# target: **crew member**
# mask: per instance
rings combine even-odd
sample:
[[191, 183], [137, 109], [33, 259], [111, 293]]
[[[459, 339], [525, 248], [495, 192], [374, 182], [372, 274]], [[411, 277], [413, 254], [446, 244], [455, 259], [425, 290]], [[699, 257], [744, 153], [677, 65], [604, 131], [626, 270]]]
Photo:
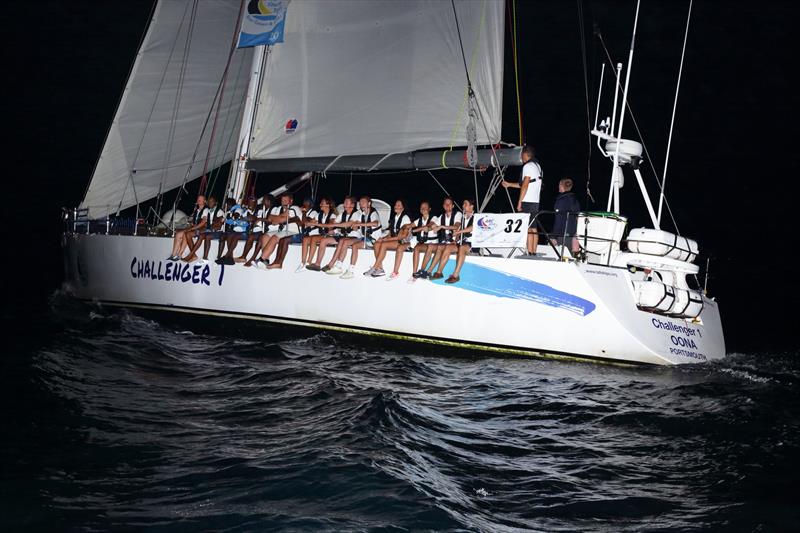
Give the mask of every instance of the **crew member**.
[[534, 159], [535, 153], [533, 147], [527, 145], [522, 148], [521, 158], [524, 164], [522, 168], [522, 178], [519, 183], [508, 182], [504, 180], [501, 184], [506, 188], [520, 188], [520, 193], [516, 208], [518, 212], [529, 213], [529, 225], [527, 239], [527, 250], [529, 254], [535, 254], [538, 242], [537, 222], [536, 218], [539, 212], [539, 207], [542, 178], [542, 170], [540, 164]]

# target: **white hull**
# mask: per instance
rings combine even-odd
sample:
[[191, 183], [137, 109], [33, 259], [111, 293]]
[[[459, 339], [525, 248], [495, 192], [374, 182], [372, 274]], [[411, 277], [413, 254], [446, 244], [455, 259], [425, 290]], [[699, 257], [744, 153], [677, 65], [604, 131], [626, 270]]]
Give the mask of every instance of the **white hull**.
[[[641, 311], [635, 305], [633, 287], [628, 270], [585, 263], [469, 256], [458, 285], [420, 280], [413, 284], [405, 283], [411, 272], [411, 253], [404, 258], [399, 279], [389, 282], [360, 275], [375, 260], [371, 251], [361, 252], [354, 279], [346, 280], [312, 271], [294, 272], [299, 260], [300, 246], [290, 246], [283, 269], [265, 271], [240, 265], [224, 267], [212, 264], [205, 267], [165, 261], [173, 245], [169, 238], [92, 235], [65, 235], [67, 285], [78, 298], [106, 304], [236, 317], [393, 336], [531, 355], [589, 358], [618, 362], [667, 365], [706, 362], [724, 357], [725, 348], [717, 303], [704, 297], [704, 308], [696, 323]], [[394, 257], [391, 251], [384, 264], [391, 265]], [[177, 279], [173, 274], [176, 265], [180, 270]], [[452, 271], [452, 260], [444, 275]]]

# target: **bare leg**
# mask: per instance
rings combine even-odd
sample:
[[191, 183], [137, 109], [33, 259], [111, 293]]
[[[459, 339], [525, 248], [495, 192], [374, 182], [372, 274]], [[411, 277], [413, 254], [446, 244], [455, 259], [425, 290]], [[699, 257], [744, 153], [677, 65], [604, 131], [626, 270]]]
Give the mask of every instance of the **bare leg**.
[[[435, 253], [433, 255], [433, 259], [429, 266], [425, 269], [429, 272], [433, 272], [437, 267], [440, 262], [443, 255], [449, 245], [450, 244], [441, 244], [436, 247]], [[427, 260], [427, 252], [426, 254], [426, 262]]]
[[[324, 257], [325, 251], [328, 246], [337, 242], [333, 237], [325, 237], [318, 241], [317, 258], [315, 262], [314, 260], [314, 264], [319, 267]], [[313, 251], [309, 257], [312, 258], [313, 256]]]
[[417, 244], [414, 248], [412, 258], [413, 256], [412, 272], [417, 272], [419, 265], [419, 257], [422, 252], [426, 252], [428, 247], [426, 244]]
[[[422, 270], [432, 271], [435, 265], [437, 253], [442, 249], [444, 245], [438, 244], [431, 244], [427, 246], [423, 260], [423, 261], [420, 267]], [[434, 261], [434, 265], [430, 265], [430, 270], [428, 268], [429, 262], [433, 257]]]
[[463, 265], [465, 261], [465, 257], [470, 250], [471, 246], [467, 244], [463, 244], [458, 247], [457, 260], [456, 267], [452, 275], [458, 278]]
[[535, 254], [537, 249], [539, 238], [537, 229], [533, 229], [532, 239], [531, 242], [532, 243], [531, 250], [531, 254]]
[[275, 261], [270, 265], [266, 268], [273, 269], [282, 268], [282, 265], [288, 250], [292, 237], [290, 236], [281, 238], [278, 244], [278, 250]]
[[402, 244], [398, 242], [398, 246], [395, 249], [395, 256], [394, 263], [393, 274], [397, 275], [399, 273], [399, 269], [407, 248], [407, 245], [403, 243]]
[[442, 274], [445, 267], [449, 259], [450, 255], [458, 249], [458, 245], [454, 244], [447, 244], [444, 248], [440, 256], [438, 263], [437, 273]]
[[[352, 251], [351, 254], [351, 260], [350, 262], [351, 266], [355, 266], [358, 256], [358, 251], [365, 247], [364, 241], [359, 239], [351, 244]], [[345, 254], [346, 256], [346, 249]]]
[[272, 253], [276, 247], [280, 238], [275, 235], [271, 235], [273, 236], [269, 236], [262, 249], [261, 260], [267, 261]]
[[259, 234], [255, 233], [251, 233], [248, 237], [245, 243], [244, 248], [240, 256], [236, 260], [236, 262], [245, 262], [248, 254], [255, 241], [259, 238]]
[[306, 264], [307, 262], [309, 250], [311, 247], [311, 242], [315, 238], [311, 236], [307, 236], [302, 239], [301, 246], [301, 264]]

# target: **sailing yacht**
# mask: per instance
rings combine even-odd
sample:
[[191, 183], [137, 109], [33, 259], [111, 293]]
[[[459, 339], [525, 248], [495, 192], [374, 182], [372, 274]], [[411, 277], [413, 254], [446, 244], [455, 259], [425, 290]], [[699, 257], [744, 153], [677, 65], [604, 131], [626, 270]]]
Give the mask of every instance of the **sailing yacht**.
[[[642, 144], [622, 137], [633, 47], [623, 81], [621, 64], [609, 78], [615, 82], [613, 112], [591, 131], [612, 167], [607, 211], [577, 213], [576, 248], [544, 242], [534, 256], [521, 247], [497, 241], [466, 257], [459, 284], [444, 284], [443, 280], [387, 283], [359, 275], [348, 281], [316, 272], [169, 261], [173, 232], [180, 227], [180, 205], [191, 203], [186, 185], [200, 179], [200, 190], [210, 190], [222, 166], [231, 162], [225, 194], [238, 200], [251, 191], [255, 173], [297, 173], [301, 176], [276, 192], [339, 172], [375, 173], [377, 180], [391, 172], [420, 173], [447, 168], [464, 168], [469, 190], [480, 185], [484, 193], [475, 215], [476, 229], [490, 230], [511, 213], [488, 213], [483, 209], [510, 169], [522, 165], [521, 148], [501, 141], [506, 2], [499, 0], [463, 1], [287, 0], [160, 0], [155, 6], [81, 205], [64, 213], [65, 286], [78, 298], [102, 305], [197, 314], [374, 335], [522, 355], [662, 365], [700, 363], [724, 357], [725, 347], [717, 302], [698, 286], [697, 242], [663, 229], [641, 175]], [[651, 228], [629, 228], [618, 198], [626, 174], [634, 174], [651, 218]], [[244, 21], [273, 21], [280, 15], [281, 40], [242, 48]], [[368, 270], [373, 260], [371, 252], [361, 252], [355, 270]], [[300, 246], [291, 244], [284, 264], [299, 264]], [[400, 273], [403, 280], [411, 275], [411, 259], [405, 259]]]

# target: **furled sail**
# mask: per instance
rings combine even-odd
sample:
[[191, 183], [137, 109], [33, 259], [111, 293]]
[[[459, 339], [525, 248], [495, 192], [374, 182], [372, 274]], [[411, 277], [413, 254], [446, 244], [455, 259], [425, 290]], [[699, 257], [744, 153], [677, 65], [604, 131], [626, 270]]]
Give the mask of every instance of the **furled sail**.
[[[285, 42], [269, 50], [250, 150], [250, 160], [289, 161], [294, 158], [327, 158], [364, 154], [398, 154], [428, 148], [465, 146], [468, 120], [467, 79], [452, 2], [441, 0], [302, 0], [289, 3], [285, 25]], [[455, 5], [466, 60], [479, 111], [486, 123], [476, 122], [478, 144], [497, 143], [501, 134], [504, 27], [504, 0], [456, 0]], [[270, 162], [264, 161], [257, 166], [266, 170]]]
[[[241, 3], [236, 0], [160, 0], [136, 59], [82, 205], [89, 208], [89, 216], [96, 217], [135, 205], [181, 185], [191, 164], [194, 163], [188, 180], [202, 175], [214, 117], [208, 118], [220, 86], [237, 28]], [[219, 112], [208, 168], [213, 168], [233, 158], [250, 72], [252, 49], [243, 49], [233, 52]]]

